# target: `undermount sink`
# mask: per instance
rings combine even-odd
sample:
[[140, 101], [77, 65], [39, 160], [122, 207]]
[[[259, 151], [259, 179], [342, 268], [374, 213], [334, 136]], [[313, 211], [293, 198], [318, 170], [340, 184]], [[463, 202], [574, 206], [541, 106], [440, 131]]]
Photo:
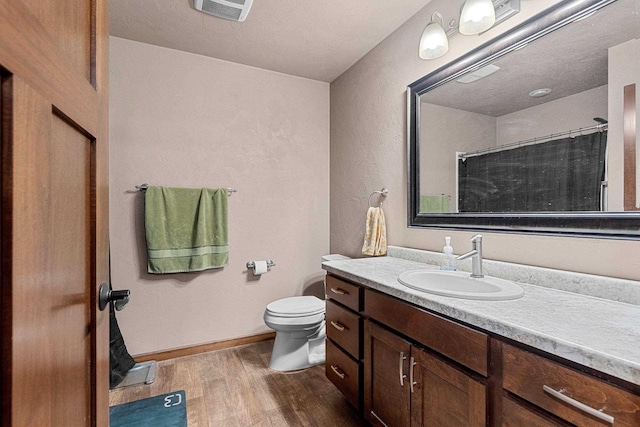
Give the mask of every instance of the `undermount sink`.
[[398, 278], [398, 282], [410, 288], [434, 294], [457, 298], [495, 301], [517, 299], [524, 295], [523, 289], [515, 283], [506, 280], [488, 276], [481, 278], [472, 278], [468, 272], [429, 270], [413, 270], [402, 273]]

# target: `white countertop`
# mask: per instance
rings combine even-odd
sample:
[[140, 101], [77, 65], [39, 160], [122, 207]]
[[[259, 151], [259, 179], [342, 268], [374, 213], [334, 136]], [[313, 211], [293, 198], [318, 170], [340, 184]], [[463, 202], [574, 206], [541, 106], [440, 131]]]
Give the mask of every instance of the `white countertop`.
[[322, 268], [336, 275], [449, 317], [583, 365], [635, 384], [640, 385], [640, 306], [541, 286], [535, 286], [519, 282], [526, 294], [520, 299], [505, 301], [478, 301], [440, 296], [408, 288], [397, 282], [397, 277], [405, 271], [420, 269], [438, 269], [433, 265], [389, 256], [324, 262]]

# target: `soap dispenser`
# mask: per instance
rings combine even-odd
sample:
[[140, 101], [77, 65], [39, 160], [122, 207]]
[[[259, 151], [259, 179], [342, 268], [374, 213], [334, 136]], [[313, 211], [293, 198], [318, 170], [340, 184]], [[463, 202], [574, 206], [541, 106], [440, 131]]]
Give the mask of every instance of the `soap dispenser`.
[[445, 240], [445, 245], [443, 248], [443, 260], [440, 267], [441, 270], [450, 271], [456, 271], [456, 258], [453, 253], [453, 249], [451, 245], [451, 237], [446, 235]]

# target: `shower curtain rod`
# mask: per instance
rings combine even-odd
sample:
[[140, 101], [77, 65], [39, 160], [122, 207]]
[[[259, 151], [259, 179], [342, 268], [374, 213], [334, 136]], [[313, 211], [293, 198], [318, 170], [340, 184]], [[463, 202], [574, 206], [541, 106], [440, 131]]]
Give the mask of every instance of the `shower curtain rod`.
[[608, 130], [608, 123], [601, 123], [599, 124], [580, 128], [557, 133], [553, 133], [548, 135], [515, 142], [469, 152], [461, 153], [458, 154], [458, 159], [462, 159], [492, 152], [505, 150], [506, 149], [535, 143], [561, 136], [574, 134], [582, 134], [582, 132], [593, 130], [601, 131]]

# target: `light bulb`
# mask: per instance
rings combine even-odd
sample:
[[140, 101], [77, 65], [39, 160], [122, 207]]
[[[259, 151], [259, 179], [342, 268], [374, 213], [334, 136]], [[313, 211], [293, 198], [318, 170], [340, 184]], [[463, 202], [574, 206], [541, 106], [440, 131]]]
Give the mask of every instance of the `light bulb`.
[[447, 52], [449, 47], [448, 43], [448, 39], [444, 30], [441, 25], [435, 22], [432, 22], [427, 25], [421, 37], [419, 49], [419, 57], [423, 59], [434, 59], [443, 55]]
[[459, 30], [460, 33], [466, 35], [473, 35], [478, 34], [491, 28], [495, 22], [495, 9], [491, 0], [466, 0], [461, 12]]

